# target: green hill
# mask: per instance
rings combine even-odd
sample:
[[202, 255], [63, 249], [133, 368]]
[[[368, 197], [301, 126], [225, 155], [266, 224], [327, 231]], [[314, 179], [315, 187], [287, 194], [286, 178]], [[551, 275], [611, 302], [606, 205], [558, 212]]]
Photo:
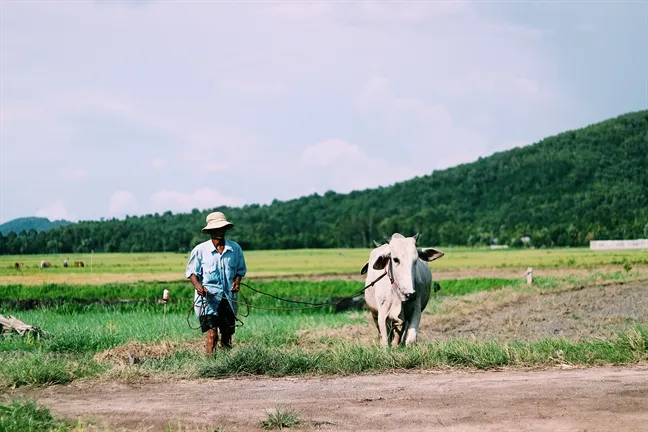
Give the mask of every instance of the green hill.
[[[237, 226], [230, 235], [246, 249], [318, 248], [331, 247], [368, 247], [373, 240], [396, 231], [406, 234], [422, 233], [421, 241], [427, 245], [468, 245], [496, 243], [519, 246], [521, 237], [529, 237], [534, 246], [572, 246], [587, 245], [590, 239], [623, 239], [648, 237], [648, 110], [627, 114], [579, 129], [565, 132], [531, 145], [497, 153], [479, 160], [389, 186], [343, 194], [329, 192], [322, 196], [313, 195], [283, 202], [275, 201], [270, 205], [252, 205], [239, 208], [220, 208]], [[26, 242], [13, 236], [0, 239], [0, 252], [55, 251], [186, 251], [206, 237], [199, 233], [208, 212], [195, 210], [190, 213], [174, 215], [170, 213], [99, 222], [82, 222], [31, 236]]]
[[59, 220], [51, 221], [47, 218], [41, 217], [26, 217], [14, 219], [0, 225], [0, 234], [6, 235], [11, 232], [19, 233], [23, 231], [27, 232], [33, 229], [38, 232], [44, 231], [63, 226], [69, 225], [71, 222], [63, 220]]

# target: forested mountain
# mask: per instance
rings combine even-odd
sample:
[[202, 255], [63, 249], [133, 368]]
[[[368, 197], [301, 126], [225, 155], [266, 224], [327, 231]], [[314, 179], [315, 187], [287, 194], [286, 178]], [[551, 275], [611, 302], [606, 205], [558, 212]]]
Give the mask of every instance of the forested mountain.
[[[237, 225], [230, 235], [245, 249], [318, 248], [337, 247], [369, 247], [372, 240], [397, 231], [407, 235], [421, 232], [421, 242], [427, 245], [471, 245], [496, 243], [520, 246], [522, 237], [529, 237], [531, 246], [568, 246], [587, 245], [590, 239], [624, 239], [648, 237], [648, 110], [624, 115], [577, 130], [568, 131], [525, 147], [500, 152], [472, 163], [461, 165], [390, 186], [343, 194], [329, 192], [322, 196], [313, 195], [283, 202], [275, 201], [270, 205], [251, 205], [240, 208], [218, 207]], [[33, 231], [0, 237], [0, 253], [23, 253], [105, 251], [186, 251], [207, 237], [199, 234], [209, 210], [174, 215], [170, 213], [99, 222], [83, 222], [40, 233]]]
[[23, 218], [19, 218], [11, 220], [0, 225], [0, 234], [6, 235], [11, 232], [19, 233], [21, 231], [28, 231], [33, 229], [38, 232], [45, 231], [62, 226], [69, 225], [70, 221], [60, 220], [51, 221], [47, 218], [43, 217], [27, 217]]

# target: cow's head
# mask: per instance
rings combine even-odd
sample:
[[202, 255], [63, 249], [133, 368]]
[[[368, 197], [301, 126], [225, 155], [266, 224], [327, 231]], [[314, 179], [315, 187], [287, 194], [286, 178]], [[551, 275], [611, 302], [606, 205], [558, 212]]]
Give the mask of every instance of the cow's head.
[[[415, 290], [415, 283], [416, 278], [415, 265], [418, 259], [428, 262], [431, 262], [444, 256], [444, 252], [433, 248], [417, 248], [416, 243], [419, 234], [413, 237], [405, 237], [400, 234], [396, 233], [389, 240], [388, 244], [383, 245], [374, 249], [370, 262], [374, 270], [386, 270], [397, 289], [401, 301], [405, 301], [414, 298]], [[369, 263], [366, 263], [361, 272], [363, 274], [367, 272]]]

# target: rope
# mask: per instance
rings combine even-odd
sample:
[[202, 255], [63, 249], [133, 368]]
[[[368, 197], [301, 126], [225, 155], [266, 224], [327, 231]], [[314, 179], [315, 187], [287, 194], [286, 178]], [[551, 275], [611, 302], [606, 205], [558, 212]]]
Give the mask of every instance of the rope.
[[[200, 300], [200, 308], [199, 317], [203, 315], [206, 308], [206, 304], [207, 302], [205, 296], [200, 296], [195, 299], [192, 305], [189, 309], [187, 314], [186, 321], [189, 328], [193, 330], [198, 330], [202, 328], [199, 326], [195, 328], [191, 326], [189, 319], [194, 309], [197, 304], [196, 302]], [[233, 313], [235, 320], [242, 324], [234, 327], [241, 327], [244, 325], [243, 321], [238, 318], [237, 314]], [[242, 317], [248, 317], [250, 312], [250, 308], [247, 304], [247, 313]], [[239, 290], [239, 294], [245, 299], [245, 297]], [[223, 294], [221, 301], [226, 298]], [[207, 295], [213, 296], [211, 293], [207, 292]], [[235, 299], [230, 299], [234, 302], [238, 303]]]
[[[271, 294], [260, 291], [253, 288], [245, 283], [240, 284], [260, 294], [268, 296], [278, 300], [291, 303], [302, 304], [308, 305], [316, 307], [321, 307], [331, 305], [336, 305], [343, 301], [354, 297], [364, 292], [368, 288], [374, 284], [383, 277], [386, 276], [383, 274], [369, 285], [349, 296], [343, 298], [334, 302], [314, 303], [299, 301], [278, 297]], [[292, 310], [290, 309], [301, 310], [306, 308], [280, 308], [276, 310]], [[261, 308], [262, 307], [254, 306], [251, 307]]]
[[[250, 307], [263, 310], [285, 311], [314, 309], [326, 306], [330, 306], [337, 305], [346, 300], [351, 299], [360, 294], [386, 276], [387, 272], [383, 273], [372, 282], [353, 294], [333, 302], [319, 303], [314, 303], [304, 302], [281, 298], [255, 289], [245, 283], [239, 283], [242, 285], [260, 294], [269, 296], [278, 300], [291, 303], [306, 304], [310, 306], [288, 308], [266, 307], [249, 304], [241, 292], [239, 292], [243, 298], [243, 302], [232, 298], [231, 300], [238, 304], [247, 306], [248, 310], [246, 317], [249, 316]], [[193, 328], [188, 320], [192, 312], [197, 304], [196, 301], [201, 300], [201, 309], [198, 316], [202, 316], [206, 307], [205, 308], [206, 301], [205, 296], [200, 296], [195, 299], [187, 314], [187, 323], [190, 329], [197, 330], [201, 327]], [[245, 324], [234, 314], [236, 320], [240, 322], [242, 327]], [[207, 295], [212, 296], [208, 291]]]

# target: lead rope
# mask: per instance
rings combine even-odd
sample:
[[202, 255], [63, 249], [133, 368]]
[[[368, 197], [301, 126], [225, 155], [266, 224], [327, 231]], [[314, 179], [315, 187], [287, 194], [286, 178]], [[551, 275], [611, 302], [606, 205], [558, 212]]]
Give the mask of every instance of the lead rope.
[[[197, 317], [203, 316], [206, 309], [206, 302], [207, 304], [206, 296], [198, 296], [194, 301], [192, 305], [189, 309], [187, 314], [186, 321], [189, 328], [193, 330], [198, 330], [202, 328], [199, 326], [195, 328], [191, 326], [190, 321], [190, 317], [193, 311], [195, 314], [195, 307], [198, 306], [197, 301], [200, 301], [200, 310]], [[238, 314], [237, 314], [232, 310], [235, 320], [242, 324], [234, 327], [240, 327], [244, 326], [244, 322], [238, 318]], [[250, 312], [250, 305], [247, 305], [247, 303], [241, 303], [247, 306], [247, 313], [244, 315], [240, 315], [243, 317], [248, 317]], [[243, 299], [247, 302], [244, 295], [239, 291], [239, 293]], [[223, 294], [220, 301], [227, 300]], [[238, 301], [233, 298], [231, 300], [236, 303], [240, 304]], [[213, 297], [213, 295], [207, 291], [207, 295]]]
[[390, 258], [388, 266], [386, 267], [386, 271], [389, 277], [392, 287], [396, 293], [397, 295], [401, 295], [403, 296], [405, 295], [401, 290], [397, 283], [393, 277], [393, 264], [391, 259]]
[[[351, 299], [364, 292], [367, 288], [371, 287], [388, 274], [387, 270], [373, 281], [355, 293], [334, 302], [320, 303], [319, 304], [315, 303], [304, 302], [281, 298], [255, 289], [247, 284], [241, 282], [240, 285], [244, 286], [258, 293], [286, 302], [305, 304], [310, 305], [305, 307], [289, 308], [263, 307], [247, 303], [247, 300], [239, 290], [239, 293], [243, 298], [243, 302], [233, 299], [235, 298], [230, 299], [237, 304], [247, 306], [248, 312], [244, 317], [249, 316], [250, 308], [254, 308], [264, 310], [285, 311], [315, 309], [320, 307], [336, 305], [346, 300]], [[197, 304], [196, 302], [200, 299], [201, 307], [198, 317], [203, 315], [206, 308], [206, 300], [205, 296], [199, 296], [194, 301], [187, 314], [186, 321], [190, 329], [195, 330], [200, 329], [200, 326], [195, 328], [191, 326], [189, 319]], [[240, 327], [245, 324], [238, 318], [237, 314], [234, 314], [235, 320], [241, 323]], [[213, 295], [208, 292], [207, 291], [207, 295]]]

